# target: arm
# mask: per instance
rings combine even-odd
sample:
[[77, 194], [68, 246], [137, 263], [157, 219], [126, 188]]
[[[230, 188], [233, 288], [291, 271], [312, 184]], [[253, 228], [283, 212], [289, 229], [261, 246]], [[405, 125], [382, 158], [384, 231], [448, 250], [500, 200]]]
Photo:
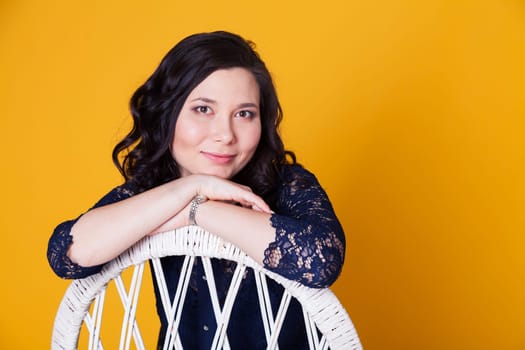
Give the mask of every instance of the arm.
[[[196, 193], [203, 194], [212, 199], [199, 207], [196, 218], [199, 225], [237, 245], [260, 263], [282, 275], [313, 287], [323, 287], [331, 284], [339, 274], [344, 256], [344, 236], [326, 195], [312, 175], [296, 165], [292, 174], [298, 178], [280, 189], [278, 209], [280, 214], [271, 214], [264, 202], [245, 187], [228, 181], [207, 176], [192, 176], [180, 179], [135, 196], [130, 195], [115, 199], [110, 194], [102, 199], [96, 206], [77, 221], [70, 221], [58, 226], [50, 241], [48, 255], [50, 263], [57, 274], [63, 277], [78, 278], [98, 272], [100, 265], [112, 259], [145, 235], [170, 230], [188, 224], [189, 203]], [[228, 204], [223, 201], [240, 202], [244, 207]]]
[[[79, 278], [98, 272], [102, 264], [114, 258], [146, 235], [181, 226], [185, 224], [180, 218], [186, 220], [188, 204], [196, 194], [202, 194], [215, 200], [236, 202], [248, 207], [270, 212], [269, 208], [263, 200], [246, 187], [229, 181], [206, 175], [193, 175], [172, 181], [136, 195], [122, 187], [114, 190], [107, 195], [91, 210], [76, 220], [63, 223], [57, 227], [50, 240], [48, 252], [48, 258], [52, 267], [60, 277]], [[128, 193], [125, 195], [117, 195], [122, 192]]]
[[344, 260], [345, 250], [345, 238], [343, 230], [337, 218], [330, 202], [325, 192], [313, 174], [298, 166], [293, 166], [285, 176], [286, 183], [280, 191], [276, 214], [272, 215], [271, 222], [276, 232], [275, 241], [271, 243], [265, 253], [264, 263], [265, 267], [290, 279], [295, 280], [310, 287], [320, 288], [327, 287], [334, 283], [341, 271]]
[[73, 241], [67, 254], [71, 260], [82, 266], [90, 266], [102, 264], [117, 256], [150, 232], [183, 209], [196, 193], [195, 188], [190, 186], [184, 178], [162, 185], [120, 201], [103, 206], [96, 207], [83, 215], [74, 225], [71, 230]]
[[[257, 211], [222, 202], [210, 200], [200, 205], [195, 216], [198, 225], [236, 245], [266, 268], [286, 277], [311, 287], [323, 288], [331, 285], [340, 274], [344, 260], [345, 246], [345, 239], [343, 231], [326, 194], [313, 174], [298, 166], [287, 166], [283, 175], [283, 183], [279, 191], [279, 198], [276, 209], [277, 214]], [[189, 206], [159, 230], [164, 231], [188, 224]]]
[[270, 213], [258, 211], [222, 202], [214, 201], [207, 201], [198, 208], [196, 215], [196, 220], [198, 225], [228, 241], [233, 243], [259, 263], [263, 265], [264, 251], [275, 238], [275, 230], [270, 224]]
[[[47, 255], [50, 266], [57, 275], [63, 278], [82, 278], [100, 271], [102, 265], [87, 267], [80, 266], [72, 261], [67, 254], [69, 248], [73, 240], [71, 233], [72, 226], [77, 222], [79, 218], [76, 219], [63, 222], [56, 227], [49, 241], [48, 246]], [[124, 184], [115, 188], [108, 193], [94, 205], [94, 208], [120, 201], [133, 195], [134, 191], [130, 188], [128, 184]]]

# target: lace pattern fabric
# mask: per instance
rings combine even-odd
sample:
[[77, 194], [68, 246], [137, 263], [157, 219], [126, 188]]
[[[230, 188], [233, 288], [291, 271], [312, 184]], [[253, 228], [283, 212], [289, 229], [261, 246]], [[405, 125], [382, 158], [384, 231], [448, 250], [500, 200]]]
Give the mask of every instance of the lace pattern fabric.
[[280, 191], [276, 213], [271, 216], [271, 224], [276, 230], [276, 238], [265, 251], [264, 265], [266, 268], [310, 287], [321, 288], [331, 285], [339, 275], [343, 264], [345, 251], [345, 239], [343, 231], [330, 202], [325, 192], [313, 174], [298, 166], [293, 166], [291, 171], [285, 173], [284, 182]]

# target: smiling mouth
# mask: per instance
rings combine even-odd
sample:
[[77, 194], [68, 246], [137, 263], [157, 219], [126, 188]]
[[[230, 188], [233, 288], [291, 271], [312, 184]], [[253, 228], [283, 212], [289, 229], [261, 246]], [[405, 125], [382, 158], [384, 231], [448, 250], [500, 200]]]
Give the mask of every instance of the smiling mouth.
[[201, 151], [201, 155], [202, 154], [208, 159], [215, 163], [220, 164], [227, 164], [231, 162], [235, 158], [235, 154], [224, 154], [209, 152]]

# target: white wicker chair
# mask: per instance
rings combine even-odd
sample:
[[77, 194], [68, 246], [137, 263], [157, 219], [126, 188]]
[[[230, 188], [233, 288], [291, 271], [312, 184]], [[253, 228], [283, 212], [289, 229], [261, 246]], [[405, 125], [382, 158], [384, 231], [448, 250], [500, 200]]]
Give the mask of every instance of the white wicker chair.
[[[80, 331], [83, 321], [88, 331], [88, 349], [103, 349], [100, 337], [100, 326], [106, 286], [111, 280], [115, 280], [125, 310], [120, 339], [120, 349], [129, 349], [133, 337], [136, 349], [143, 349], [144, 345], [135, 315], [142, 278], [144, 263], [151, 259], [161, 292], [163, 305], [169, 318], [174, 324], [173, 329], [177, 329], [185, 293], [191, 273], [191, 267], [195, 258], [200, 256], [205, 270], [217, 322], [217, 326], [212, 349], [229, 349], [226, 328], [233, 303], [245, 268], [252, 268], [256, 277], [258, 296], [267, 341], [268, 349], [277, 349], [277, 338], [291, 297], [296, 298], [302, 305], [310, 349], [362, 349], [357, 333], [346, 311], [333, 293], [328, 289], [312, 289], [291, 281], [263, 268], [239, 249], [197, 226], [188, 226], [176, 230], [145, 238], [112, 261], [105, 265], [101, 272], [83, 279], [73, 281], [67, 290], [59, 307], [55, 320], [52, 338], [52, 349], [77, 349]], [[218, 303], [211, 269], [210, 258], [228, 259], [237, 262], [236, 268], [226, 300], [222, 310]], [[179, 285], [172, 306], [167, 292], [159, 258], [171, 255], [186, 255]], [[283, 285], [285, 289], [279, 310], [274, 319], [266, 287], [266, 278], [272, 279]], [[120, 277], [121, 272], [132, 265], [136, 266], [128, 293]], [[183, 349], [176, 333], [171, 335], [166, 342], [165, 348]]]

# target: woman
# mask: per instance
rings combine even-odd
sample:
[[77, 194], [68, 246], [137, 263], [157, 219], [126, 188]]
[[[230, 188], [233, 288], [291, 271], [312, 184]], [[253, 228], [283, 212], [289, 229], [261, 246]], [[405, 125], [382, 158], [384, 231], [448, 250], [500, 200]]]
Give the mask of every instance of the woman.
[[[224, 32], [195, 34], [186, 38], [169, 51], [153, 74], [132, 96], [130, 104], [134, 122], [132, 130], [113, 150], [113, 159], [126, 182], [109, 192], [90, 210], [78, 218], [58, 225], [49, 241], [48, 258], [51, 266], [58, 275], [65, 278], [81, 278], [99, 272], [102, 265], [117, 256], [143, 237], [191, 224], [196, 224], [238, 246], [266, 268], [310, 287], [320, 288], [330, 286], [339, 275], [344, 259], [345, 239], [341, 226], [325, 193], [313, 175], [295, 162], [294, 153], [285, 150], [277, 129], [282, 118], [280, 106], [270, 74], [251, 44], [235, 34]], [[190, 349], [210, 348], [215, 326], [209, 293], [199, 292], [206, 288], [201, 264], [197, 262], [194, 267], [180, 333], [183, 346]], [[256, 291], [252, 273], [247, 273], [232, 313], [228, 335], [232, 349], [258, 349], [266, 346], [255, 295]], [[294, 330], [280, 337], [279, 344], [284, 349], [300, 349], [307, 346], [300, 308], [294, 302], [286, 320]], [[213, 263], [220, 298], [222, 303], [232, 275], [230, 263], [214, 259]], [[181, 263], [181, 257], [168, 257], [161, 260], [172, 298], [176, 286]], [[157, 291], [157, 310], [161, 319], [160, 346], [163, 342], [167, 324]], [[270, 284], [271, 299], [277, 301], [282, 291], [278, 285]]]

